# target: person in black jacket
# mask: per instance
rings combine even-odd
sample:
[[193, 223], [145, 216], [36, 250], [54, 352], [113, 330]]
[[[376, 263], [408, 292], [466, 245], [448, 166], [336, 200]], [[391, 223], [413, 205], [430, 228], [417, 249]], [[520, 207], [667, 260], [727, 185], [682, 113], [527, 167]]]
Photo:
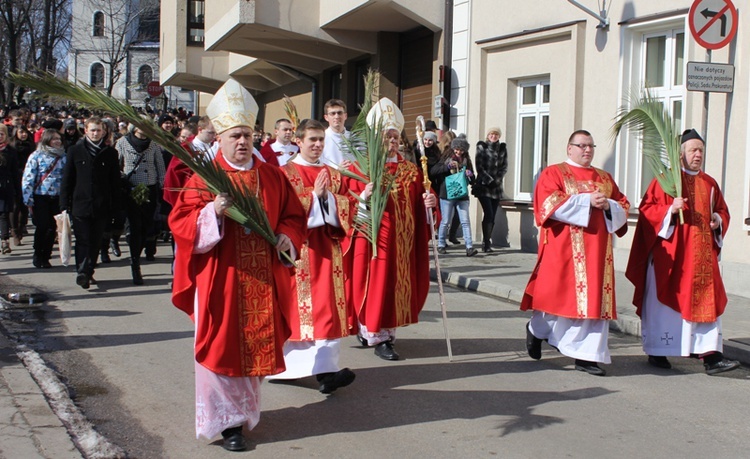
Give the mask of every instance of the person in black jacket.
[[[34, 143], [33, 136], [23, 125], [16, 127], [13, 131], [9, 143], [16, 151], [18, 159], [19, 177], [21, 177], [27, 161], [29, 157], [36, 149], [36, 144]], [[23, 205], [19, 205], [15, 211], [10, 214], [10, 221], [14, 244], [16, 246], [21, 245], [21, 239], [28, 233], [26, 227], [27, 225], [29, 212], [27, 207]]]
[[4, 124], [0, 124], [0, 241], [1, 249], [3, 254], [9, 254], [12, 250], [9, 243], [10, 233], [10, 215], [18, 208], [21, 194], [20, 181], [17, 153], [8, 143], [8, 129]]
[[483, 211], [482, 229], [483, 237], [483, 252], [492, 252], [491, 243], [491, 237], [494, 226], [495, 218], [500, 200], [504, 198], [503, 180], [508, 168], [508, 162], [506, 144], [499, 141], [502, 134], [500, 128], [490, 128], [487, 133], [486, 141], [478, 141], [475, 159], [476, 171], [476, 179], [471, 193], [478, 198]]
[[60, 197], [60, 206], [71, 213], [75, 237], [75, 255], [77, 270], [76, 284], [87, 290], [93, 281], [94, 268], [107, 219], [116, 211], [120, 209], [120, 195], [121, 185], [118, 154], [116, 150], [107, 144], [104, 137], [106, 132], [102, 119], [98, 117], [90, 117], [85, 124], [85, 136], [76, 144], [70, 147], [67, 152], [67, 161], [64, 169]]

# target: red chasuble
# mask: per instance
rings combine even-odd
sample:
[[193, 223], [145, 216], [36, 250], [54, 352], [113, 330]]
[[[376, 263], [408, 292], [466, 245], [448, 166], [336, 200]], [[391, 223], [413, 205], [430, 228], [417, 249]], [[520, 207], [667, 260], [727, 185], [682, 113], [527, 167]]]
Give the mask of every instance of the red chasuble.
[[[227, 217], [223, 218], [224, 236], [215, 247], [205, 254], [193, 254], [199, 212], [215, 199], [212, 194], [195, 190], [206, 189], [206, 184], [195, 174], [187, 183], [169, 217], [169, 223], [177, 245], [172, 300], [175, 306], [192, 316], [196, 306], [199, 319], [197, 324], [195, 346], [195, 360], [213, 372], [229, 376], [259, 376], [275, 374], [285, 370], [282, 346], [289, 336], [290, 270], [283, 265], [275, 248], [260, 236], [251, 232]], [[291, 186], [279, 168], [255, 160], [252, 169], [240, 172], [228, 165], [219, 150], [216, 159], [233, 180], [243, 182], [259, 196], [275, 234], [286, 234], [296, 248], [300, 248], [305, 238], [307, 218], [304, 209]]]
[[[378, 238], [378, 258], [373, 258], [371, 244], [364, 236], [355, 233], [345, 257], [350, 278], [347, 284], [347, 291], [354, 302], [354, 308], [360, 322], [364, 324], [369, 332], [377, 332], [383, 328], [392, 328], [417, 323], [419, 313], [424, 305], [430, 285], [428, 244], [430, 236], [423, 195], [422, 174], [416, 166], [399, 155], [398, 162], [385, 163], [389, 171], [398, 173], [397, 181], [386, 205]], [[364, 188], [364, 184], [352, 181], [352, 186], [358, 194]]]
[[657, 236], [663, 221], [675, 199], [664, 193], [656, 180], [652, 181], [639, 207], [640, 213], [626, 273], [627, 278], [636, 286], [633, 302], [640, 317], [642, 309], [646, 274], [649, 255], [653, 256], [658, 301], [681, 313], [683, 319], [694, 322], [714, 322], [725, 310], [727, 299], [718, 264], [719, 249], [709, 225], [713, 213], [718, 213], [722, 220], [722, 238], [726, 233], [730, 218], [727, 205], [715, 180], [703, 172], [693, 175], [682, 173], [683, 196], [687, 199], [687, 209], [683, 210], [684, 224], [679, 224], [678, 213], [673, 218], [675, 228], [671, 238], [665, 239]]
[[[583, 227], [571, 225], [551, 218], [554, 212], [573, 195], [593, 192], [597, 189], [610, 199], [615, 200], [628, 212], [630, 204], [607, 172], [593, 167], [587, 168], [575, 167], [562, 163], [547, 168], [542, 171], [536, 185], [533, 203], [536, 223], [540, 230], [539, 239], [538, 260], [525, 291], [521, 306], [522, 311], [532, 309], [574, 319], [616, 319], [616, 312], [612, 236], [607, 230], [604, 211], [592, 207], [588, 227]], [[627, 232], [627, 224], [615, 232], [620, 237]]]
[[313, 207], [313, 199], [319, 199], [313, 195], [314, 182], [322, 170], [327, 169], [331, 180], [329, 191], [335, 197], [338, 219], [342, 227], [338, 228], [327, 224], [319, 227], [308, 228], [306, 241], [302, 247], [297, 267], [291, 281], [292, 301], [290, 311], [290, 322], [292, 333], [290, 341], [306, 341], [322, 339], [336, 339], [356, 333], [351, 302], [346, 299], [342, 248], [341, 243], [352, 226], [353, 216], [356, 211], [358, 201], [348, 192], [347, 179], [343, 180], [340, 172], [327, 166], [318, 167], [302, 165], [290, 162], [280, 169], [286, 174], [308, 215]]

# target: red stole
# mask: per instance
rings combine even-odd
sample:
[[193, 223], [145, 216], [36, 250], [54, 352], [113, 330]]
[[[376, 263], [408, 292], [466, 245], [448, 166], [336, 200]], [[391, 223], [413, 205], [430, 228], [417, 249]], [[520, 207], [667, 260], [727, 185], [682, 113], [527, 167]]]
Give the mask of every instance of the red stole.
[[344, 337], [356, 331], [351, 301], [347, 301], [345, 289], [345, 275], [341, 242], [352, 226], [353, 216], [356, 211], [356, 200], [348, 193], [348, 188], [339, 171], [327, 166], [318, 167], [302, 165], [290, 162], [280, 169], [286, 174], [308, 215], [313, 207], [313, 190], [316, 177], [327, 168], [331, 182], [329, 191], [335, 198], [340, 228], [327, 225], [307, 229], [307, 240], [302, 247], [297, 267], [291, 279], [292, 303], [290, 310], [290, 321], [292, 332], [290, 341], [302, 341], [320, 339], [334, 339]]
[[[540, 228], [538, 260], [525, 291], [521, 306], [522, 310], [534, 309], [573, 319], [615, 319], [617, 315], [614, 286], [614, 268], [612, 250], [612, 235], [608, 232], [603, 211], [592, 207], [588, 226], [584, 228], [559, 221], [551, 218], [554, 212], [573, 195], [593, 192], [597, 189], [609, 198], [618, 202], [627, 212], [629, 208], [628, 200], [620, 191], [610, 175], [602, 169], [575, 167], [563, 163], [543, 169], [536, 186], [534, 196], [534, 212], [537, 224]], [[627, 230], [626, 224], [615, 233], [619, 236], [624, 235]]]

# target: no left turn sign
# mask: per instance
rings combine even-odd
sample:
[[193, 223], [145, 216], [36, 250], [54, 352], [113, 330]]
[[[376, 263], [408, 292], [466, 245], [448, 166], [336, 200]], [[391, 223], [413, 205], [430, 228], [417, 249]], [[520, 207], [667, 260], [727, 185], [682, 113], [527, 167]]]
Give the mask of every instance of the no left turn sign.
[[738, 15], [737, 10], [731, 0], [695, 0], [692, 5], [689, 12], [689, 24], [692, 35], [698, 44], [708, 49], [718, 49], [727, 45], [734, 37], [737, 31], [738, 23]]

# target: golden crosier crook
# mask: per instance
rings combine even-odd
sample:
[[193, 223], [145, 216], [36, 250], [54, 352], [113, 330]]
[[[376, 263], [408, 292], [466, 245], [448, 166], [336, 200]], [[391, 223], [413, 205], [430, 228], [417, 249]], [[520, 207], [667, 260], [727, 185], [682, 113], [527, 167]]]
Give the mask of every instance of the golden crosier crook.
[[[434, 259], [442, 316], [445, 337], [447, 346], [449, 361], [452, 361], [452, 348], [447, 326], [447, 313], [445, 303], [445, 298], [437, 248], [434, 220], [432, 209], [427, 209], [428, 224], [430, 228], [432, 250]], [[429, 194], [431, 191], [431, 182], [429, 179], [426, 154], [424, 144], [424, 134], [425, 124], [424, 117], [420, 115], [416, 121], [416, 134], [419, 151], [421, 155], [421, 162], [423, 174], [423, 184], [425, 193]]]

